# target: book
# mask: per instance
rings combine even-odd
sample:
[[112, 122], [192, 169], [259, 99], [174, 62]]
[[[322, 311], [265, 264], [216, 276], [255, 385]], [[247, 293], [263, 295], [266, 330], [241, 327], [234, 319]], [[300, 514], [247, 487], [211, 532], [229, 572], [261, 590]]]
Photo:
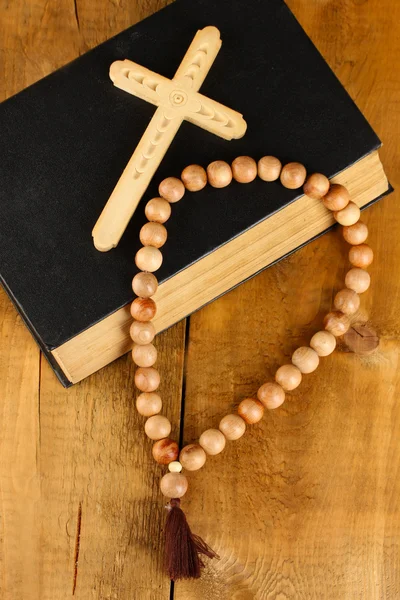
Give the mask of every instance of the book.
[[[145, 220], [144, 204], [157, 194], [158, 183], [166, 176], [178, 176], [187, 164], [196, 163], [204, 166], [216, 159], [230, 161], [238, 155], [276, 155], [284, 162], [301, 161], [309, 172], [320, 172], [348, 187], [354, 201], [364, 208], [391, 190], [379, 158], [379, 139], [282, 0], [218, 0], [178, 0], [0, 104], [0, 240], [0, 272], [2, 284], [64, 386], [76, 383], [131, 349], [129, 306], [133, 298], [131, 280], [137, 271], [133, 259], [140, 245], [138, 233]], [[332, 216], [321, 203], [304, 196], [300, 190], [287, 190], [279, 184], [257, 180], [250, 184], [233, 183], [227, 188], [217, 190], [208, 186], [199, 193], [186, 192], [184, 199], [173, 206], [173, 217], [167, 222], [168, 234], [163, 265], [157, 273], [160, 283], [155, 299], [159, 307], [154, 324], [160, 332], [334, 226]], [[116, 249], [101, 254], [94, 248], [91, 231], [154, 112], [153, 106], [114, 87], [108, 76], [111, 62], [127, 58], [171, 79], [196, 32], [209, 24], [219, 28], [223, 44], [200, 92], [243, 114], [249, 128], [242, 139], [227, 141], [184, 121]]]

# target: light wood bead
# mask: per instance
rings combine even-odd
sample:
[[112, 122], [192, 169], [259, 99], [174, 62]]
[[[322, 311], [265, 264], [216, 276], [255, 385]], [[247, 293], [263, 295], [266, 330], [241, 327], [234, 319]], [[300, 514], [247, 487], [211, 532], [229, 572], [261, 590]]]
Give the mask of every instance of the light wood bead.
[[302, 379], [302, 375], [300, 370], [295, 365], [291, 364], [285, 364], [278, 368], [275, 375], [275, 379], [278, 384], [286, 391], [292, 391], [300, 385]]
[[343, 313], [339, 311], [332, 311], [326, 315], [324, 319], [324, 323], [325, 329], [337, 337], [342, 335], [347, 332], [350, 326], [350, 322], [348, 316]]
[[238, 413], [241, 418], [248, 424], [254, 424], [258, 422], [262, 419], [264, 412], [264, 407], [262, 403], [258, 400], [250, 398], [246, 398], [239, 403], [238, 409]]
[[350, 226], [355, 224], [359, 220], [361, 212], [359, 207], [353, 202], [349, 202], [347, 206], [344, 209], [334, 212], [333, 215], [336, 221], [340, 224], [344, 226]]
[[180, 462], [178, 461], [173, 461], [168, 465], [168, 469], [170, 472], [179, 473], [181, 472], [183, 468]]
[[158, 393], [152, 392], [143, 392], [137, 397], [136, 402], [136, 407], [139, 414], [143, 416], [148, 417], [158, 414], [161, 410], [162, 406], [162, 402], [161, 398]]
[[155, 347], [152, 343], [148, 343], [150, 344], [142, 345], [134, 344], [132, 351], [132, 358], [135, 364], [140, 367], [150, 367], [154, 365], [157, 359], [157, 351]]
[[146, 205], [145, 210], [145, 214], [148, 220], [152, 222], [164, 223], [170, 218], [171, 214], [171, 207], [168, 201], [162, 198], [157, 197], [150, 200]]
[[349, 252], [349, 257], [350, 263], [356, 267], [365, 268], [369, 266], [373, 261], [373, 251], [369, 245], [365, 244], [360, 244], [351, 248]]
[[159, 387], [160, 381], [160, 375], [157, 369], [153, 367], [140, 367], [136, 369], [134, 378], [135, 384], [137, 388], [141, 391], [146, 392], [154, 392]]
[[176, 441], [169, 438], [164, 438], [157, 441], [153, 444], [152, 450], [152, 454], [155, 461], [159, 464], [167, 465], [172, 462], [177, 460], [179, 453], [179, 447]]
[[201, 434], [199, 440], [199, 444], [205, 451], [209, 455], [216, 455], [223, 451], [225, 447], [226, 443], [226, 439], [222, 432], [216, 429], [208, 429]]
[[314, 173], [309, 176], [306, 181], [303, 187], [303, 190], [306, 195], [312, 199], [317, 200], [321, 200], [328, 192], [330, 187], [330, 183], [328, 178], [324, 175], [320, 173]]
[[292, 364], [300, 370], [302, 374], [307, 374], [311, 373], [316, 370], [319, 364], [319, 357], [316, 351], [310, 347], [304, 346], [296, 349], [292, 356]]
[[179, 456], [179, 462], [182, 464], [183, 468], [189, 471], [195, 471], [201, 468], [205, 464], [207, 456], [205, 450], [198, 444], [189, 444], [182, 449]]
[[329, 190], [326, 195], [321, 199], [326, 208], [332, 211], [339, 211], [345, 208], [349, 204], [350, 200], [350, 195], [347, 189], [343, 185], [339, 184], [332, 184]]
[[136, 320], [141, 322], [150, 321], [155, 315], [157, 310], [156, 305], [153, 299], [149, 298], [136, 298], [131, 304], [130, 310], [132, 317]]
[[285, 165], [282, 169], [280, 176], [280, 180], [282, 184], [285, 188], [292, 189], [297, 189], [303, 186], [306, 178], [307, 173], [305, 167], [300, 163], [292, 162]]
[[174, 203], [180, 201], [183, 197], [185, 193], [185, 187], [183, 183], [180, 179], [173, 177], [168, 177], [161, 182], [159, 186], [159, 195], [170, 203]]
[[312, 336], [310, 343], [310, 347], [314, 349], [318, 355], [318, 356], [323, 357], [330, 355], [335, 350], [336, 344], [336, 339], [334, 335], [328, 331], [319, 331]]
[[371, 279], [368, 272], [360, 268], [351, 268], [347, 273], [345, 277], [345, 283], [346, 287], [353, 290], [359, 294], [364, 293], [370, 286]]
[[258, 389], [257, 396], [260, 402], [269, 410], [277, 408], [282, 405], [285, 399], [285, 392], [282, 387], [282, 386], [277, 383], [273, 382], [267, 382]]
[[153, 340], [156, 334], [155, 327], [151, 321], [143, 322], [137, 321], [133, 321], [130, 328], [130, 336], [135, 344], [144, 345], [150, 344]]
[[158, 248], [162, 247], [165, 243], [167, 239], [167, 231], [163, 224], [154, 222], [148, 222], [141, 228], [139, 236], [141, 243], [145, 246], [150, 246]]
[[263, 156], [258, 162], [258, 175], [262, 180], [267, 182], [271, 182], [275, 181], [279, 179], [282, 168], [282, 164], [280, 160], [273, 156]]
[[231, 166], [225, 161], [218, 160], [209, 164], [207, 168], [207, 173], [208, 181], [211, 186], [215, 188], [222, 188], [227, 186], [231, 183], [233, 176]]
[[334, 305], [335, 309], [342, 312], [347, 315], [354, 314], [359, 309], [360, 305], [360, 298], [358, 294], [354, 291], [348, 288], [344, 288], [337, 293], [334, 300]]
[[224, 435], [227, 440], [236, 440], [240, 438], [245, 432], [246, 428], [246, 424], [244, 420], [238, 415], [234, 414], [229, 414], [224, 416], [221, 420], [219, 424], [219, 429]]
[[233, 177], [237, 182], [242, 183], [249, 183], [253, 181], [257, 176], [257, 165], [256, 161], [252, 158], [248, 156], [238, 156], [232, 163], [232, 171]]
[[153, 440], [159, 440], [168, 437], [171, 431], [171, 423], [165, 416], [157, 414], [148, 418], [145, 423], [145, 432], [148, 437]]
[[158, 282], [156, 277], [152, 273], [148, 272], [138, 272], [134, 277], [132, 281], [132, 287], [133, 291], [138, 297], [147, 298], [154, 295], [157, 290], [158, 286]]
[[162, 264], [163, 258], [161, 251], [157, 248], [150, 246], [144, 246], [137, 251], [135, 258], [135, 263], [137, 267], [143, 271], [154, 272], [158, 270]]
[[188, 166], [182, 171], [181, 178], [184, 185], [186, 189], [192, 192], [200, 191], [206, 186], [207, 182], [207, 174], [204, 168], [199, 165], [194, 164]]
[[343, 236], [345, 240], [349, 243], [353, 245], [357, 245], [361, 244], [365, 242], [368, 236], [368, 228], [366, 224], [361, 221], [359, 221], [354, 224], [350, 226], [343, 226]]
[[163, 476], [160, 482], [160, 488], [163, 495], [168, 498], [180, 498], [184, 496], [188, 488], [188, 482], [186, 476], [179, 472], [169, 472]]

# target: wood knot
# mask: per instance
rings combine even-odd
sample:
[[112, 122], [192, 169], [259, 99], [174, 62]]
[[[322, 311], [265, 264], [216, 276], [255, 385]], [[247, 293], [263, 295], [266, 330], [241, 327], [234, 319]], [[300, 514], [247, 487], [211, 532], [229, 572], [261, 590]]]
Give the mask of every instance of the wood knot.
[[379, 347], [379, 336], [373, 327], [366, 323], [355, 323], [343, 336], [343, 341], [348, 350], [360, 355], [368, 355], [374, 352]]

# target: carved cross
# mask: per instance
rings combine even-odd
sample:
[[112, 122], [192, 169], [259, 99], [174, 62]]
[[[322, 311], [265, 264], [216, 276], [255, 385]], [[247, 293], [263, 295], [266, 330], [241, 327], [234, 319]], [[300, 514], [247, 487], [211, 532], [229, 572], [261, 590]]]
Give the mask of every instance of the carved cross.
[[154, 104], [158, 107], [127, 166], [112, 193], [93, 230], [94, 246], [101, 251], [107, 251], [117, 245], [139, 202], [183, 121], [186, 120], [212, 133], [229, 140], [242, 137], [248, 127], [241, 114], [203, 95], [198, 92], [218, 53], [221, 46], [220, 31], [216, 28], [211, 26], [198, 31], [174, 77], [170, 80], [128, 60], [114, 62], [110, 69], [110, 77], [115, 85], [129, 93]]

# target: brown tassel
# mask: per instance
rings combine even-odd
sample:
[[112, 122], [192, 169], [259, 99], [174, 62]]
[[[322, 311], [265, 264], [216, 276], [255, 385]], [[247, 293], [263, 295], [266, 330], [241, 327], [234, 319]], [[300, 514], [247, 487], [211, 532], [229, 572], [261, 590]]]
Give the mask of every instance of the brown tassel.
[[219, 558], [217, 554], [198, 536], [192, 533], [188, 524], [184, 513], [180, 506], [180, 499], [173, 498], [166, 507], [169, 511], [166, 522], [165, 537], [165, 565], [171, 580], [195, 578], [199, 578], [204, 564], [199, 555], [202, 554], [212, 558]]

